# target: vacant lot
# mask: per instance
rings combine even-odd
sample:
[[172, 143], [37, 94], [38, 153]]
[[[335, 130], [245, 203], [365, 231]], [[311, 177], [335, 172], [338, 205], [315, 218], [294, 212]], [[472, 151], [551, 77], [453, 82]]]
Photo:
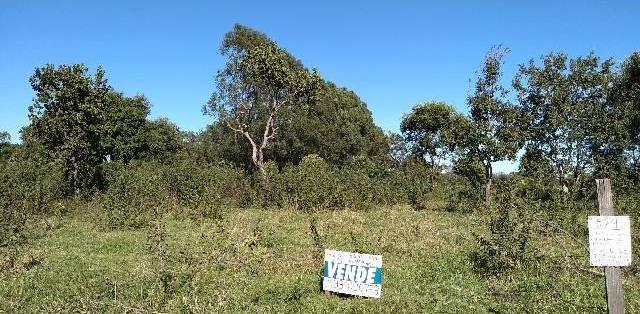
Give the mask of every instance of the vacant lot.
[[[58, 227], [34, 240], [19, 252], [21, 261], [15, 270], [0, 276], [0, 312], [174, 312], [329, 313], [338, 312], [361, 313], [413, 313], [426, 312], [459, 313], [517, 313], [521, 312], [568, 313], [599, 313], [605, 310], [602, 269], [588, 267], [587, 251], [573, 239], [557, 234], [539, 235], [535, 242], [537, 257], [533, 263], [498, 278], [486, 278], [473, 271], [468, 255], [475, 245], [473, 232], [482, 232], [480, 216], [432, 211], [414, 211], [402, 208], [366, 212], [342, 211], [308, 213], [286, 210], [226, 210], [221, 219], [198, 221], [164, 217], [165, 227], [125, 231], [102, 231], [92, 221], [89, 211], [79, 211], [64, 218]], [[327, 296], [320, 291], [323, 248], [382, 254], [384, 271], [381, 300]], [[640, 279], [627, 274], [625, 284], [628, 313], [640, 311]]]

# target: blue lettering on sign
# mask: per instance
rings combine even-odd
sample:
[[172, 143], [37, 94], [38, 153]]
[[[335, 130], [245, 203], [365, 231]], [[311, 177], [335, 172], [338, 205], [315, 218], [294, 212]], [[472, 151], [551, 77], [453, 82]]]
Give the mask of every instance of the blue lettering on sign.
[[382, 268], [361, 266], [330, 262], [325, 261], [323, 272], [324, 277], [348, 281], [371, 284], [381, 284], [382, 276]]

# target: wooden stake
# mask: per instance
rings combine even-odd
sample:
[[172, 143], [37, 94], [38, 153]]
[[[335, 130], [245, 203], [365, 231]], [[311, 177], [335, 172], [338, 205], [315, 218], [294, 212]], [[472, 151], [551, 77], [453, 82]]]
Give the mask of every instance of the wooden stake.
[[[606, 289], [608, 313], [611, 314], [624, 314], [624, 293], [623, 288], [622, 275], [619, 267], [606, 266], [604, 270], [605, 274], [605, 285]], [[613, 216], [615, 215], [613, 207], [611, 187], [609, 179], [596, 179], [598, 199], [599, 212], [601, 216]]]

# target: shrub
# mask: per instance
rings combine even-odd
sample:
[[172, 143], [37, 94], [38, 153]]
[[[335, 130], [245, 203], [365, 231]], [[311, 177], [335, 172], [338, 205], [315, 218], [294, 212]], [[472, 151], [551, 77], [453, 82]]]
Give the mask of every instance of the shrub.
[[413, 161], [408, 163], [403, 167], [402, 172], [404, 175], [406, 195], [410, 205], [416, 210], [423, 210], [429, 208], [429, 204], [432, 200], [430, 199], [429, 195], [432, 190], [432, 182], [433, 174], [430, 169], [425, 163], [418, 161]]
[[365, 157], [357, 157], [338, 170], [337, 170], [339, 185], [338, 195], [345, 208], [354, 209], [366, 209], [378, 206], [391, 206], [400, 203], [406, 203], [406, 196], [404, 186], [405, 182], [400, 172], [387, 169], [386, 165], [382, 163], [374, 161]]
[[488, 234], [482, 235], [476, 234], [477, 248], [471, 254], [471, 262], [477, 271], [490, 276], [498, 275], [521, 265], [533, 256], [529, 244], [531, 233], [531, 214], [526, 206], [526, 202], [517, 194], [522, 190], [513, 186], [514, 182], [510, 180], [510, 184], [496, 185], [497, 199], [494, 206], [490, 211], [488, 230]]
[[173, 204], [173, 199], [169, 192], [169, 187], [164, 178], [162, 165], [154, 162], [134, 162], [129, 164], [113, 163], [109, 164], [106, 171], [108, 185], [106, 193], [99, 197], [101, 211], [99, 215], [104, 226], [110, 229], [127, 228], [137, 228], [145, 226], [154, 218], [166, 212]]
[[276, 182], [278, 189], [278, 194], [283, 205], [302, 210], [314, 210], [331, 207], [335, 187], [335, 178], [333, 170], [322, 158], [316, 155], [310, 155], [304, 157], [299, 165], [295, 166], [288, 165], [283, 168]]
[[477, 211], [483, 206], [484, 202], [481, 192], [477, 186], [473, 184], [465, 177], [455, 174], [447, 174], [435, 183], [435, 189], [439, 192], [440, 196], [446, 203], [445, 210], [449, 211], [462, 212], [467, 213]]
[[58, 201], [63, 194], [60, 188], [63, 184], [63, 180], [61, 168], [58, 164], [40, 160], [23, 159], [19, 160], [11, 160], [0, 162], [0, 255], [3, 256], [1, 268], [12, 267], [13, 259], [9, 253], [26, 241], [25, 227], [29, 220], [33, 220], [48, 215], [60, 213], [63, 208]]
[[356, 158], [340, 168], [330, 166], [320, 157], [316, 155], [305, 156], [299, 165], [287, 165], [280, 171], [271, 163], [267, 165], [265, 179], [259, 174], [254, 182], [255, 190], [260, 191], [260, 201], [262, 206], [277, 206], [305, 210], [330, 209], [350, 209], [357, 210], [366, 209], [376, 206], [394, 205], [405, 200], [404, 179], [388, 169], [384, 165], [364, 158]]
[[339, 169], [335, 170], [337, 189], [334, 201], [334, 206], [338, 208], [346, 208], [356, 210], [366, 209], [372, 206], [376, 191], [375, 186], [369, 176], [366, 165], [360, 164], [356, 162]]
[[248, 178], [244, 171], [224, 163], [216, 165], [196, 163], [192, 161], [183, 160], [174, 165], [168, 166], [165, 174], [171, 193], [179, 204], [184, 207], [190, 217], [201, 217], [220, 218], [222, 207], [242, 206], [251, 202], [251, 196]]

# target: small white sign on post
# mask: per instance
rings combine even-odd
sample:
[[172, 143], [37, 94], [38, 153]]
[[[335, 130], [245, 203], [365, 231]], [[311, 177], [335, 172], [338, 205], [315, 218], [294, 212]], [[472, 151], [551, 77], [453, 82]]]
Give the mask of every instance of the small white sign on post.
[[323, 290], [334, 292], [361, 296], [375, 298], [380, 298], [381, 293], [382, 269], [382, 256], [347, 252], [325, 249], [325, 255], [323, 273]]
[[590, 266], [628, 266], [631, 262], [631, 242], [630, 221], [629, 216], [588, 216], [589, 241], [590, 261]]

